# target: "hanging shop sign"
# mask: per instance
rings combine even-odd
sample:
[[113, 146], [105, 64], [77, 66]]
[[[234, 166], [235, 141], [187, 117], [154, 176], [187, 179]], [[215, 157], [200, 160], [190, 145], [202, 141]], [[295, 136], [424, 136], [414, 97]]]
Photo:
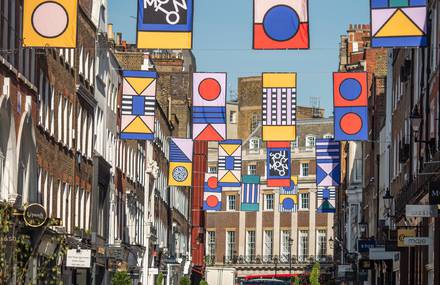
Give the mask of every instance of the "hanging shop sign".
[[40, 204], [35, 203], [27, 206], [24, 211], [23, 216], [26, 225], [33, 228], [38, 228], [44, 225], [47, 220], [47, 214], [45, 208]]
[[376, 241], [373, 239], [370, 239], [366, 240], [358, 240], [358, 252], [363, 253], [368, 253], [370, 248], [374, 248], [376, 245]]
[[427, 237], [406, 237], [403, 241], [406, 246], [429, 246], [431, 243], [431, 238]]
[[406, 205], [406, 217], [437, 217], [438, 215], [438, 207], [434, 205]]
[[91, 266], [91, 250], [80, 249], [69, 249], [67, 252], [66, 263], [66, 267], [81, 268], [90, 268]]
[[359, 270], [371, 270], [373, 269], [373, 265], [371, 261], [372, 260], [364, 259], [360, 259], [359, 262]]
[[416, 235], [416, 230], [414, 229], [399, 229], [398, 232], [398, 238], [397, 243], [398, 241], [398, 247], [407, 247], [410, 245], [405, 244], [404, 239], [410, 237], [415, 237]]
[[369, 251], [369, 259], [372, 260], [398, 260], [399, 258], [400, 252], [392, 251], [385, 251], [385, 248], [381, 247], [382, 248], [370, 248]]

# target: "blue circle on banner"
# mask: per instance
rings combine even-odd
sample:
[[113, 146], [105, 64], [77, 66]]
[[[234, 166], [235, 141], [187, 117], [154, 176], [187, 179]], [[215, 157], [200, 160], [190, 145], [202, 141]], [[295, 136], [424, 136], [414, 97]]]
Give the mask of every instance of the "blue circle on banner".
[[362, 90], [362, 86], [358, 80], [351, 78], [347, 78], [349, 79], [345, 79], [341, 84], [339, 90], [341, 95], [345, 100], [352, 101], [358, 99], [361, 94]]
[[288, 6], [284, 5], [277, 5], [268, 10], [264, 17], [263, 22], [263, 27], [265, 32], [267, 36], [276, 41], [286, 41], [294, 37], [297, 33], [299, 29], [300, 25], [300, 20], [298, 15], [295, 10]]
[[283, 200], [283, 208], [287, 210], [290, 210], [294, 208], [294, 203], [293, 199], [289, 198], [287, 198]]

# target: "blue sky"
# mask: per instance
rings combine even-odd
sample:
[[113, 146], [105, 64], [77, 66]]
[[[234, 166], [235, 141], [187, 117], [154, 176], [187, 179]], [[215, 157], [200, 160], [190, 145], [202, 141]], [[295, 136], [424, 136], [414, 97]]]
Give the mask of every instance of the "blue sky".
[[[326, 108], [328, 115], [332, 107], [332, 72], [337, 70], [338, 66], [339, 42], [340, 35], [345, 34], [349, 24], [364, 24], [369, 23], [369, 0], [309, 0], [311, 44], [311, 50], [287, 51], [252, 51], [252, 34], [253, 0], [195, 0], [194, 41], [193, 51], [196, 57], [198, 71], [209, 72], [228, 72], [228, 83], [230, 90], [237, 90], [237, 77], [259, 75], [263, 72], [298, 72], [298, 105], [310, 105], [310, 97], [318, 97], [322, 107]], [[123, 38], [133, 43], [135, 42], [136, 22], [134, 18], [136, 14], [137, 0], [109, 0], [109, 21], [114, 24], [114, 32], [123, 32]]]

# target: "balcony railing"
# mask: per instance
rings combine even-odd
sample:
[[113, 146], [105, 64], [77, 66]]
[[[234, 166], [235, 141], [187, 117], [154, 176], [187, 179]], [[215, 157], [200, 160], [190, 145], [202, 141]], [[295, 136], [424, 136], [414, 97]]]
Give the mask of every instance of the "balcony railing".
[[[256, 265], [260, 264], [263, 265], [278, 264], [283, 265], [281, 264], [287, 265], [291, 263], [292, 265], [303, 265], [312, 264], [316, 262], [323, 264], [333, 264], [333, 256], [291, 256], [291, 262], [288, 255], [254, 255], [248, 256], [244, 255], [236, 256], [227, 256], [223, 257], [222, 263], [232, 265]], [[206, 256], [205, 260], [207, 265], [213, 265], [222, 262], [215, 257], [217, 256]]]

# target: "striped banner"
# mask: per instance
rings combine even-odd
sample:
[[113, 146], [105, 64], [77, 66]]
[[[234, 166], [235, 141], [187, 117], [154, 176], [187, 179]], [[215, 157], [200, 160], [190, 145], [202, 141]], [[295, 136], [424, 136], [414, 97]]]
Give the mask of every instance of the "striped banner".
[[241, 197], [241, 211], [246, 211], [255, 212], [259, 211], [260, 195], [260, 176], [252, 176], [248, 175], [242, 177]]
[[316, 142], [316, 165], [317, 163], [316, 183], [318, 187], [329, 187], [333, 186], [337, 187], [340, 183], [341, 170], [340, 161], [340, 143], [331, 139], [318, 139]]

